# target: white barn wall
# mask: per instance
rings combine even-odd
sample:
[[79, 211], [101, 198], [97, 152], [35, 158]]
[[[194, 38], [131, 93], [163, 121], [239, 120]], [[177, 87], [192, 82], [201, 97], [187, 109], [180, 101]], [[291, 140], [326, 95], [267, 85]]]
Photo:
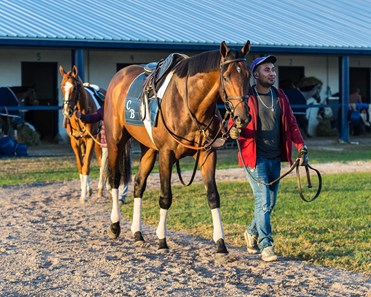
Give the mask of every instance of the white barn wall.
[[[134, 63], [138, 64], [156, 61], [166, 57], [170, 52], [163, 51], [125, 50], [85, 50], [85, 80], [98, 85], [106, 89], [115, 72], [118, 63]], [[59, 65], [62, 65], [66, 71], [71, 69], [71, 49], [7, 49], [0, 49], [0, 67], [3, 71], [0, 72], [0, 86], [8, 86], [21, 85], [21, 62], [55, 62]], [[326, 89], [328, 84], [334, 94], [339, 91], [339, 69], [337, 56], [311, 56], [289, 55], [277, 55], [278, 60], [276, 66], [304, 66], [306, 76], [315, 76], [322, 80], [324, 85], [321, 93], [321, 97], [326, 97]], [[350, 58], [350, 67], [371, 67], [371, 59], [368, 57], [361, 56]], [[67, 139], [67, 135], [65, 130], [62, 125], [63, 117], [59, 112], [59, 132], [63, 139]], [[58, 71], [58, 99], [59, 105], [62, 105], [63, 100], [60, 88], [61, 77]], [[249, 64], [254, 58], [260, 56], [257, 54], [250, 54], [248, 58]], [[276, 83], [278, 86], [279, 76]], [[193, 55], [196, 53], [187, 53]]]
[[116, 72], [116, 67], [118, 63], [139, 64], [146, 63], [159, 60], [166, 57], [170, 52], [158, 51], [155, 52], [151, 51], [135, 51], [129, 50], [117, 51], [97, 50], [93, 51], [91, 50], [86, 52], [86, 58], [88, 58], [88, 62], [85, 63], [86, 68], [85, 71], [85, 80], [91, 83], [97, 84], [102, 87], [107, 89], [110, 82], [112, 78]]

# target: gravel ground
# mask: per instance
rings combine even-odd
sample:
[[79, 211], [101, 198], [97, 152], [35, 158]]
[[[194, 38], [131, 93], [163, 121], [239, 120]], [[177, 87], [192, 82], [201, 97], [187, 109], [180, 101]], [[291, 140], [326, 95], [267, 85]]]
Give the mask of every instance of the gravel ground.
[[[371, 296], [371, 288], [370, 275], [314, 266], [306, 262], [296, 261], [280, 257], [278, 262], [264, 264], [259, 255], [248, 255], [244, 249], [228, 245], [230, 254], [222, 264], [214, 259], [215, 245], [210, 241], [176, 232], [169, 232], [168, 239], [170, 250], [168, 254], [157, 253], [157, 241], [154, 228], [145, 225], [143, 231], [146, 241], [144, 246], [134, 246], [130, 230], [130, 223], [125, 221], [121, 224], [122, 233], [117, 240], [109, 240], [106, 233], [110, 218], [110, 202], [103, 198], [93, 198], [82, 206], [79, 201], [79, 181], [71, 182], [0, 188], [1, 227], [0, 240], [0, 296], [166, 296]], [[371, 162], [361, 163], [354, 162], [345, 164], [323, 164], [318, 167], [322, 174], [341, 172], [371, 171]], [[217, 176], [218, 180], [237, 180], [244, 177], [243, 169], [219, 170]], [[152, 174], [148, 181], [148, 188], [158, 186], [158, 175]], [[176, 175], [174, 175], [174, 183], [178, 183]], [[199, 174], [194, 182], [200, 181]], [[94, 187], [98, 181], [93, 181]]]

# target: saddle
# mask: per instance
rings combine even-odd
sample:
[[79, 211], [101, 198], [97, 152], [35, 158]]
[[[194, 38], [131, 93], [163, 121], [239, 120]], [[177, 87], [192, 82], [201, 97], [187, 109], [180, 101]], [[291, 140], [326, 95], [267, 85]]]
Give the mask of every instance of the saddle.
[[83, 86], [87, 89], [92, 92], [94, 96], [97, 100], [99, 102], [99, 106], [102, 106], [104, 103], [105, 98], [105, 94], [104, 94], [100, 91], [100, 87], [94, 84], [90, 84], [89, 82], [85, 82], [84, 84], [83, 82]]
[[178, 53], [173, 53], [158, 62], [153, 62], [149, 63], [144, 66], [144, 72], [148, 77], [146, 80], [144, 87], [144, 94], [145, 92], [148, 98], [155, 97], [157, 92], [162, 85], [166, 77], [177, 64], [184, 59], [189, 57], [187, 55]]

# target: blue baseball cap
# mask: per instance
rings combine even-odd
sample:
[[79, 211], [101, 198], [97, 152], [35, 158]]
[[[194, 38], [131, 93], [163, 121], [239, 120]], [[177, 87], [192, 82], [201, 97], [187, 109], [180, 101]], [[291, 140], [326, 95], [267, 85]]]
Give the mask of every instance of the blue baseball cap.
[[254, 72], [255, 68], [261, 64], [269, 62], [274, 63], [277, 61], [276, 57], [272, 55], [267, 55], [269, 56], [265, 56], [254, 59], [251, 65], [251, 71]]

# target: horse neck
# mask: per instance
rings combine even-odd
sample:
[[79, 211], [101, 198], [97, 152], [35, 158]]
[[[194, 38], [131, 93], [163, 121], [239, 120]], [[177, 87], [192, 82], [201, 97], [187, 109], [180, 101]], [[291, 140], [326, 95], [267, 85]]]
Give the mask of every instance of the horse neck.
[[81, 88], [80, 86], [78, 93], [79, 91], [79, 97], [77, 102], [77, 106], [79, 109], [79, 110], [87, 112], [89, 107], [88, 102], [88, 96], [81, 82]]
[[[218, 70], [207, 74], [212, 77], [207, 78], [207, 83], [196, 83], [200, 80], [196, 75], [189, 79], [188, 80], [188, 91], [190, 91], [190, 86], [194, 85], [195, 87], [191, 89], [191, 92], [188, 92], [188, 102], [191, 112], [195, 114], [199, 119], [199, 120], [203, 119], [208, 118], [215, 113], [215, 107], [219, 98], [220, 86], [220, 75]], [[202, 87], [196, 87], [200, 85]]]

